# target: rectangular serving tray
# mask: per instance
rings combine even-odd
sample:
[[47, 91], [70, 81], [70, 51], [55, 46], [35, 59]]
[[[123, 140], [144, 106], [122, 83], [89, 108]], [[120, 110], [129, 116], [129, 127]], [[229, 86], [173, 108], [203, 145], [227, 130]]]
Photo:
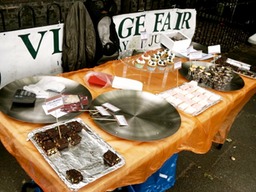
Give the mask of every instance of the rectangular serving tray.
[[[33, 130], [28, 134], [28, 138], [34, 145], [40, 153], [70, 190], [76, 191], [101, 177], [122, 167], [125, 163], [124, 158], [119, 154], [107, 143], [98, 135], [92, 131], [90, 127], [86, 124], [80, 118], [76, 118], [71, 120], [57, 123]], [[85, 126], [79, 134], [82, 138], [80, 143], [75, 146], [70, 146], [67, 148], [49, 156], [45, 152], [37, 142], [34, 138], [35, 133], [46, 131], [45, 130], [53, 128], [59, 125], [67, 123], [73, 121], [77, 121]], [[83, 176], [83, 180], [77, 184], [72, 184], [66, 177], [66, 171], [71, 169], [75, 169], [81, 172]], [[103, 155], [106, 151], [110, 150], [117, 155], [121, 159], [118, 163], [111, 167], [104, 163]]]

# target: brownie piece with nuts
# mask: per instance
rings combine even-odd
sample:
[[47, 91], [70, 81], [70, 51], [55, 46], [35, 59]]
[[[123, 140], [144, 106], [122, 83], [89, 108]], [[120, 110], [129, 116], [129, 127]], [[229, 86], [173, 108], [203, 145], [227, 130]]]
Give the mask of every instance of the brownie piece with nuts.
[[72, 184], [76, 184], [83, 180], [83, 175], [78, 170], [74, 169], [69, 169], [71, 170], [67, 170], [66, 173], [66, 177]]
[[57, 149], [60, 151], [66, 148], [68, 148], [69, 144], [68, 140], [65, 138], [56, 138], [55, 141]]
[[71, 135], [69, 139], [71, 139], [69, 141], [71, 145], [75, 146], [76, 145], [80, 143], [82, 138], [80, 138], [82, 137], [77, 134], [72, 134], [74, 135]]
[[116, 155], [118, 154], [113, 153], [113, 152], [109, 150], [103, 154], [104, 162], [106, 164], [110, 166], [113, 166], [121, 161], [121, 159]]
[[53, 141], [49, 139], [50, 140], [47, 140], [43, 142], [42, 143], [42, 147], [44, 151], [45, 151], [47, 155], [51, 155], [57, 152], [56, 146], [54, 142]]

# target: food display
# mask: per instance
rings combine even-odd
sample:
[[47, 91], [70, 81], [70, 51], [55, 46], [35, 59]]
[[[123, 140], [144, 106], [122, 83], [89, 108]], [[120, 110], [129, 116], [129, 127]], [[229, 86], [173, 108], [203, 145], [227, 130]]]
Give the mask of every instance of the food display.
[[168, 49], [163, 49], [165, 50], [160, 50], [155, 53], [153, 53], [147, 52], [143, 53], [138, 57], [133, 58], [131, 65], [138, 69], [145, 70], [151, 72], [164, 72], [167, 68], [169, 69], [174, 65], [174, 61], [175, 55], [173, 52]]
[[[87, 109], [92, 99], [92, 96], [90, 92], [85, 86], [67, 78], [56, 76], [34, 76], [30, 77], [26, 77], [12, 82], [4, 86], [0, 91], [0, 110], [5, 114], [17, 120], [34, 123], [52, 123], [56, 122], [56, 118], [52, 115], [46, 114], [44, 107], [46, 99], [53, 97], [60, 94], [67, 95], [69, 100], [71, 95], [75, 96], [79, 96], [84, 105], [82, 109]], [[23, 88], [27, 86], [38, 85], [39, 82], [45, 82], [49, 82], [46, 87], [52, 88], [49, 91], [48, 89], [44, 91], [50, 97], [44, 98], [39, 98], [37, 94], [36, 99], [34, 95], [32, 95], [27, 93], [27, 90], [24, 91]], [[70, 106], [67, 102], [64, 111], [72, 110], [72, 113], [67, 113], [57, 119], [60, 121], [64, 121], [73, 118], [82, 113], [82, 111], [75, 110], [81, 106], [75, 105], [78, 103], [72, 103], [72, 106], [69, 101]], [[60, 93], [55, 91], [53, 86], [62, 84], [66, 88]]]
[[221, 65], [223, 66], [227, 66], [231, 68], [232, 68], [233, 72], [234, 72], [240, 75], [250, 78], [256, 79], [256, 73], [255, 66], [253, 66], [231, 59], [224, 56], [223, 56], [216, 60], [216, 63]]
[[125, 164], [123, 157], [118, 154], [115, 150], [96, 134], [92, 131], [88, 125], [83, 122], [79, 117], [71, 120], [46, 126], [32, 131], [28, 134], [28, 138], [35, 146], [44, 158], [54, 170], [67, 186], [71, 190], [77, 191], [82, 187], [111, 172], [121, 167]]
[[244, 85], [244, 82], [242, 78], [237, 74], [233, 72], [231, 67], [227, 66], [224, 66], [207, 62], [199, 61], [187, 61], [189, 62], [182, 63], [182, 67], [179, 71], [183, 77], [190, 81], [192, 80], [197, 82], [199, 86], [225, 92], [228, 91], [232, 91], [241, 89]]
[[220, 90], [224, 89], [227, 85], [231, 83], [231, 81], [233, 78], [233, 73], [231, 67], [227, 67], [219, 65], [212, 65], [207, 68], [205, 66], [195, 65], [192, 64], [189, 68], [188, 71], [188, 78], [192, 80], [196, 81], [199, 83], [205, 84], [206, 86], [211, 87], [215, 89]]
[[194, 116], [198, 115], [210, 107], [217, 103], [221, 101], [221, 96], [217, 94], [215, 94], [201, 87], [199, 87], [195, 81], [191, 81], [180, 86], [163, 92], [158, 95], [159, 96], [165, 99], [175, 107], [180, 110], [184, 111], [184, 112]]

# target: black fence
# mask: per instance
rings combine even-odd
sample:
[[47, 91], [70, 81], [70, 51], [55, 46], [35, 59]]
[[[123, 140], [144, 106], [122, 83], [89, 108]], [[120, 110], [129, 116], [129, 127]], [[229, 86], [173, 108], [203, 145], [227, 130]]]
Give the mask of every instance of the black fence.
[[227, 52], [237, 46], [241, 44], [246, 43], [249, 37], [256, 32], [256, 0], [188, 0], [128, 0], [122, 1], [121, 8], [121, 13], [128, 13], [140, 11], [144, 11], [157, 9], [178, 8], [191, 8], [196, 9], [197, 13], [197, 17], [196, 30], [193, 39], [193, 41], [206, 46], [218, 44], [222, 45], [221, 46], [222, 52]]
[[[119, 13], [130, 13], [134, 12], [159, 9], [178, 8], [192, 8], [197, 10], [197, 17], [196, 30], [193, 39], [193, 41], [206, 46], [220, 44], [223, 52], [227, 52], [236, 46], [247, 42], [248, 37], [256, 32], [256, 11], [254, 10], [256, 7], [256, 0], [176, 0], [117, 0], [119, 7]], [[47, 4], [47, 0], [44, 5], [35, 5], [32, 3], [20, 4], [11, 8], [7, 6], [0, 6], [0, 32], [4, 32], [14, 30], [47, 25], [52, 24], [56, 24], [60, 22], [65, 22], [65, 17], [70, 6], [75, 1], [64, 1], [61, 3], [51, 3]]]

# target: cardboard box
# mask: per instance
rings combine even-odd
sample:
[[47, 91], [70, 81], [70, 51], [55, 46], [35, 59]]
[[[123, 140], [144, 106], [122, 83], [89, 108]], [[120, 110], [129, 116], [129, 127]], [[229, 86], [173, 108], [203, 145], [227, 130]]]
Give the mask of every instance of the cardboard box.
[[174, 33], [166, 34], [161, 34], [161, 37], [160, 41], [163, 46], [171, 50], [177, 52], [181, 52], [179, 51], [185, 50], [189, 47], [191, 43], [191, 39], [181, 32], [172, 32]]

